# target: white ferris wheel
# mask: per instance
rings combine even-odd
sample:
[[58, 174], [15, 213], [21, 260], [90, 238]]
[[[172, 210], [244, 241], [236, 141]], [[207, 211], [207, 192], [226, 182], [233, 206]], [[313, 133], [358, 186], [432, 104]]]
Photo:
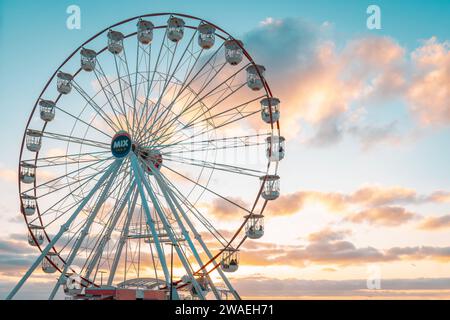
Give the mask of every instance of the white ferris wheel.
[[[106, 294], [115, 288], [135, 287], [147, 297], [181, 299], [240, 298], [225, 273], [237, 271], [243, 243], [248, 239], [259, 239], [264, 235], [263, 213], [268, 201], [274, 200], [280, 195], [278, 165], [285, 152], [284, 139], [280, 134], [280, 100], [273, 96], [265, 76], [265, 67], [256, 64], [241, 42], [216, 25], [198, 18], [182, 14], [160, 13], [130, 18], [106, 28], [82, 44], [57, 69], [38, 97], [27, 123], [20, 152], [19, 173], [19, 190], [21, 210], [28, 229], [28, 242], [41, 253], [7, 298], [11, 300], [36, 269], [55, 275], [55, 284], [49, 295], [50, 300], [62, 289], [67, 295], [76, 298]], [[210, 214], [213, 204], [231, 213], [225, 218]], [[220, 228], [224, 222], [235, 227], [233, 233]]]

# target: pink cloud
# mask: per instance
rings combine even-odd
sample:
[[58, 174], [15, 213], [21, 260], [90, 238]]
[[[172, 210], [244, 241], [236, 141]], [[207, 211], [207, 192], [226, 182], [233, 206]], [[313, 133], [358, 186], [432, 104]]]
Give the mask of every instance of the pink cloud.
[[423, 46], [417, 49], [411, 54], [414, 71], [414, 77], [407, 93], [407, 97], [411, 104], [412, 111], [417, 115], [422, 124], [429, 125], [438, 124], [447, 126], [450, 122], [450, 42], [447, 41], [439, 43], [436, 37], [433, 37], [424, 42]]

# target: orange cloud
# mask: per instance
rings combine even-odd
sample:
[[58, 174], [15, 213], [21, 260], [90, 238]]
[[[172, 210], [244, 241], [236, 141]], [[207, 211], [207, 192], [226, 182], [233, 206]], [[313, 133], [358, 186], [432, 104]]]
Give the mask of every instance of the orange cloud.
[[346, 219], [351, 222], [357, 223], [361, 223], [365, 222], [372, 225], [391, 226], [396, 226], [405, 223], [418, 216], [416, 214], [408, 211], [401, 207], [384, 206], [382, 207], [377, 207], [364, 210], [354, 214], [349, 215]]
[[439, 43], [436, 37], [432, 37], [426, 41], [423, 46], [415, 50], [412, 54], [412, 60], [415, 70], [415, 74], [409, 89], [407, 93], [407, 97], [412, 105], [412, 110], [418, 117], [421, 122], [426, 125], [441, 124], [450, 124], [450, 41]]
[[419, 228], [425, 230], [431, 230], [446, 229], [450, 228], [450, 215], [442, 215], [444, 216], [426, 218], [420, 223]]
[[17, 182], [18, 176], [16, 171], [11, 169], [0, 169], [0, 179], [6, 182]]

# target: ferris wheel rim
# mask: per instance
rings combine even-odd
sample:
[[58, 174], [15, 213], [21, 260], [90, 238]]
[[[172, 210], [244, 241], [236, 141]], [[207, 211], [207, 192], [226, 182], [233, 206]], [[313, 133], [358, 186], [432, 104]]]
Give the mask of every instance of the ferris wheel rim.
[[[29, 128], [37, 107], [43, 96], [58, 73], [76, 54], [88, 44], [109, 30], [116, 27], [141, 18], [161, 16], [177, 16], [208, 23], [226, 35], [226, 37], [218, 34], [215, 34], [223, 40], [230, 39], [235, 39], [229, 33], [215, 24], [203, 19], [190, 15], [170, 12], [158, 13], [146, 14], [137, 16], [123, 20], [104, 29], [94, 35], [74, 50], [54, 72], [45, 85], [38, 97], [31, 112], [27, 122], [20, 149], [18, 172], [19, 200], [22, 207], [22, 187], [20, 179], [20, 172], [27, 132]], [[246, 218], [239, 229], [235, 232], [232, 238], [222, 250], [212, 259], [208, 262], [205, 266], [213, 261], [218, 256], [231, 247], [238, 249], [245, 241], [248, 236], [244, 236], [240, 243], [236, 247], [231, 246], [234, 240], [238, 237], [247, 221], [252, 214], [251, 212]], [[270, 87], [265, 77], [260, 74], [258, 67], [256, 70], [262, 80], [265, 92], [268, 98], [273, 98]], [[251, 56], [242, 44], [238, 43], [250, 64], [256, 66], [255, 62]], [[262, 187], [261, 186], [251, 211], [252, 213], [261, 196]], [[43, 227], [43, 223], [38, 202], [36, 202], [36, 209], [38, 213], [39, 222]], [[22, 213], [29, 233], [31, 231], [27, 216], [22, 209]], [[276, 122], [276, 129], [280, 135], [280, 124], [278, 120], [270, 125], [273, 131]], [[63, 257], [59, 254], [54, 245], [51, 250], [58, 255], [62, 262], [65, 263]], [[42, 253], [43, 249], [36, 239], [34, 239], [37, 247]], [[44, 228], [44, 235], [49, 242], [51, 238]], [[34, 196], [36, 196], [36, 184], [37, 179], [33, 182]], [[125, 36], [126, 39], [137, 34], [135, 31]], [[82, 68], [79, 68], [73, 75], [74, 78], [81, 72]], [[35, 153], [35, 165], [39, 156], [39, 151]], [[100, 54], [106, 51], [107, 47], [105, 47], [98, 52]], [[93, 285], [98, 286], [94, 283], [87, 279], [82, 279]], [[264, 211], [267, 201], [266, 199], [260, 214]], [[60, 93], [55, 101], [57, 103], [62, 96]], [[41, 130], [44, 132], [47, 125], [45, 122]], [[272, 162], [268, 161], [267, 169], [268, 171]], [[164, 28], [168, 26], [162, 25], [154, 28]], [[186, 25], [187, 28], [194, 29], [198, 27], [195, 27]], [[58, 266], [54, 265], [59, 272], [62, 272]], [[278, 168], [278, 162], [274, 165]], [[54, 262], [48, 261], [52, 264]]]

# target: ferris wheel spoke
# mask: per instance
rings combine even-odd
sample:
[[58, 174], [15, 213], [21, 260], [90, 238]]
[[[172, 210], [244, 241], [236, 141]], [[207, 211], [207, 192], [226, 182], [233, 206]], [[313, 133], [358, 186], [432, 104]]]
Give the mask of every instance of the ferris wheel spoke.
[[[117, 99], [115, 92], [114, 92], [110, 83], [107, 77], [104, 73], [102, 68], [99, 61], [98, 61], [98, 65], [99, 71], [96, 70], [98, 69], [94, 69], [94, 73], [96, 77], [97, 81], [100, 85], [102, 91], [108, 103], [116, 121], [118, 126], [122, 128], [125, 126], [122, 123], [121, 116], [125, 118], [125, 115], [121, 109], [120, 104]], [[110, 89], [106, 89], [102, 81], [99, 76], [100, 73], [102, 77], [104, 78], [109, 88]], [[115, 107], [114, 108], [112, 101], [111, 102], [112, 97], [114, 99], [119, 109], [118, 111]]]
[[[177, 142], [164, 145], [165, 144], [158, 145], [159, 150], [167, 150], [163, 154], [172, 154], [171, 148], [176, 147], [182, 146], [199, 147], [205, 148], [210, 146], [221, 147], [228, 147], [233, 148], [241, 146], [245, 147], [250, 145], [254, 145], [259, 143], [260, 137], [267, 137], [271, 135], [269, 133], [263, 134], [259, 134], [237, 136], [218, 138], [207, 139], [196, 141], [195, 140], [187, 142]], [[255, 138], [257, 141], [250, 141]]]
[[212, 169], [240, 175], [244, 175], [252, 177], [256, 177], [258, 178], [267, 173], [262, 171], [242, 167], [234, 166], [217, 162], [212, 162], [191, 158], [172, 156], [167, 156], [163, 159], [172, 162], [179, 163], [190, 166], [195, 166], [204, 168], [208, 168]]
[[47, 187], [53, 183], [56, 183], [67, 177], [69, 177], [73, 174], [78, 173], [76, 172], [81, 172], [89, 168], [95, 167], [93, 166], [95, 165], [102, 164], [106, 161], [111, 159], [113, 158], [108, 158], [110, 159], [105, 159], [99, 160], [96, 162], [89, 164], [85, 166], [64, 174], [51, 179], [41, 184], [34, 186], [28, 189], [23, 193], [27, 193], [31, 191], [41, 189], [39, 188]]
[[[158, 67], [163, 49], [164, 47], [164, 42], [167, 36], [167, 30], [166, 28], [157, 57], [155, 64], [151, 79], [150, 80], [151, 56], [149, 55], [148, 71], [147, 84], [147, 90], [145, 102], [144, 106], [143, 111], [147, 109], [148, 107], [148, 103], [150, 95], [152, 91], [152, 87], [154, 80], [155, 75], [158, 73]], [[145, 119], [143, 126], [139, 121], [139, 128], [145, 128], [147, 125], [147, 123], [151, 117], [153, 113], [154, 108], [152, 108], [152, 109], [149, 116]], [[141, 117], [144, 117], [143, 113], [141, 113]], [[140, 138], [140, 135], [137, 137]]]
[[[200, 131], [186, 139], [177, 139], [178, 143], [184, 143], [187, 141], [195, 141], [195, 138], [210, 133], [228, 125], [232, 124], [243, 119], [250, 117], [260, 112], [258, 109], [257, 111], [251, 112], [247, 114], [245, 114], [239, 113], [237, 119], [235, 114], [230, 118], [226, 119], [223, 123], [215, 125], [211, 128], [212, 127], [208, 127], [205, 129]], [[159, 137], [158, 144], [159, 145], [163, 145], [172, 139], [174, 141], [172, 132]]]
[[72, 82], [75, 89], [79, 94], [92, 108], [114, 132], [118, 131], [118, 127], [117, 126], [114, 122], [106, 113], [101, 107], [96, 104], [93, 97], [89, 97], [91, 96], [79, 85], [77, 83], [74, 79]]
[[[185, 85], [183, 85], [178, 93], [171, 103], [166, 107], [168, 108], [172, 108], [172, 107], [185, 90], [190, 87], [190, 85], [197, 77], [205, 67], [209, 64], [212, 59], [216, 57], [219, 50], [223, 47], [223, 43], [214, 53], [202, 66], [194, 76], [188, 82], [187, 80], [190, 75], [193, 71], [200, 57], [200, 54], [197, 58], [196, 61], [192, 66], [188, 74], [185, 78], [184, 81]], [[145, 123], [144, 127], [146, 127], [150, 119], [150, 117], [148, 117]], [[219, 74], [218, 73], [217, 71], [215, 75]], [[225, 66], [225, 64], [222, 65]]]
[[122, 105], [122, 110], [124, 117], [127, 129], [128, 132], [132, 132], [131, 125], [128, 120], [127, 113], [126, 108], [125, 110], [126, 103], [125, 101], [124, 90], [122, 87], [122, 78], [120, 74], [119, 68], [119, 64], [118, 66], [116, 55], [114, 55], [115, 68], [117, 76], [117, 78], [119, 86], [119, 92], [121, 97]]
[[[142, 107], [140, 112], [137, 116], [137, 127], [140, 131], [141, 125], [141, 121], [144, 117], [145, 116], [144, 112], [147, 112], [149, 95], [151, 91], [151, 87], [153, 80], [150, 83], [151, 66], [152, 50], [152, 46], [151, 42], [148, 46], [148, 54], [144, 47], [143, 49], [144, 52], [143, 57], [147, 54], [148, 60], [144, 59], [142, 60], [146, 61], [146, 70], [147, 74], [146, 78], [142, 73], [141, 77], [146, 80], [147, 85], [146, 89], [144, 84], [144, 88], [146, 93], [145, 96], [145, 100]], [[139, 45], [139, 40], [138, 43], [139, 47], [143, 47], [144, 46]], [[137, 134], [140, 135], [140, 132]], [[153, 75], [154, 77], [154, 72]]]
[[217, 113], [208, 117], [205, 117], [207, 113], [224, 101], [226, 98], [224, 100], [220, 101], [209, 108], [204, 112], [200, 115], [196, 117], [187, 124], [186, 127], [196, 126], [194, 125], [198, 124], [197, 120], [201, 119], [200, 122], [209, 122], [218, 118], [227, 116], [229, 112], [237, 112], [233, 115], [240, 114], [241, 116], [244, 109], [245, 109], [251, 104], [262, 99], [262, 98], [266, 96], [263, 95], [247, 101], [238, 105], [234, 106], [223, 111]]
[[[208, 108], [199, 115], [197, 114], [202, 110], [198, 109], [197, 111], [193, 116], [189, 122], [188, 120], [187, 126], [191, 126], [196, 121], [204, 116], [213, 109], [215, 108], [226, 100], [240, 90], [246, 86], [246, 85], [245, 81], [244, 83], [237, 85], [233, 88], [230, 86], [226, 87], [228, 88], [223, 89], [219, 96], [216, 100], [211, 107]], [[226, 91], [230, 91], [229, 93], [225, 95]], [[219, 94], [219, 92], [216, 93]]]
[[78, 121], [84, 124], [90, 128], [108, 137], [108, 138], [112, 138], [112, 136], [100, 129], [94, 126], [93, 126], [79, 117], [76, 116], [63, 109], [58, 107], [59, 106], [55, 106], [56, 109], [64, 113]]
[[[154, 114], [158, 115], [160, 106], [163, 98], [165, 96], [168, 85], [174, 76], [176, 72], [180, 69], [180, 64], [182, 67], [183, 63], [182, 63], [184, 56], [190, 51], [188, 50], [193, 41], [197, 33], [198, 32], [194, 32], [190, 40], [182, 54], [176, 66], [170, 76], [166, 79], [162, 93], [159, 96], [158, 102], [156, 104], [157, 106], [156, 113]], [[171, 110], [171, 107], [166, 107], [160, 114], [149, 128], [148, 130], [151, 135], [152, 129], [153, 131], [154, 124], [159, 122], [163, 123], [167, 116], [169, 110]], [[168, 69], [168, 73], [170, 72], [174, 57], [175, 57], [175, 53], [177, 46], [178, 45], [176, 45], [173, 56]], [[164, 114], [164, 116], [163, 120], [160, 120], [163, 116]], [[193, 56], [189, 56], [190, 58]]]
[[[195, 134], [196, 135], [192, 135], [189, 139], [194, 139], [199, 136], [210, 133], [211, 132], [229, 125], [241, 120], [252, 116], [260, 112], [258, 109], [257, 111], [251, 112], [247, 114], [241, 114], [240, 117], [233, 119], [227, 119], [225, 122], [208, 129]], [[166, 142], [171, 137], [167, 138], [160, 143], [162, 143]], [[180, 142], [184, 142], [188, 140], [180, 140]]]
[[[64, 214], [71, 210], [76, 206], [82, 202], [83, 198], [81, 196], [79, 200], [75, 200], [76, 196], [69, 197], [79, 190], [83, 190], [87, 186], [89, 182], [98, 180], [93, 179], [102, 172], [97, 172], [99, 173], [90, 177], [86, 177], [78, 181], [74, 181], [68, 184], [69, 189], [70, 186], [79, 183], [78, 187], [72, 190], [69, 190], [69, 192], [63, 196], [55, 203], [45, 210], [43, 212], [41, 209], [40, 217], [35, 217], [34, 220], [30, 220], [30, 225], [37, 221], [42, 217], [48, 214], [54, 213], [58, 214]], [[71, 198], [75, 199], [73, 203], [67, 204], [68, 199], [73, 199]], [[58, 191], [56, 189], [50, 193]], [[46, 225], [47, 228], [50, 225]], [[55, 218], [58, 219], [59, 217]], [[52, 223], [53, 221], [49, 222]], [[65, 205], [65, 207], [62, 206]]]
[[[58, 203], [59, 202], [65, 199], [69, 198], [70, 195], [72, 195], [74, 199], [74, 203], [70, 205], [71, 206], [63, 211], [62, 211], [58, 209], [54, 211], [57, 213], [56, 217], [49, 221], [45, 226], [47, 228], [49, 227], [70, 211], [80, 203], [83, 201], [84, 197], [79, 195], [74, 195], [75, 191], [80, 190], [83, 192], [85, 188], [89, 186], [88, 183], [92, 181], [97, 181], [93, 178], [98, 175], [93, 176], [86, 179], [82, 178], [86, 181], [74, 190], [70, 191], [65, 197], [61, 198], [61, 200], [56, 203], [51, 207], [44, 211], [41, 215], [41, 217], [45, 215], [46, 214], [51, 213], [50, 210], [54, 210], [53, 209]], [[88, 209], [88, 211], [93, 209], [91, 208], [90, 208], [89, 204], [85, 204]], [[103, 172], [99, 172], [99, 174], [101, 173]]]
[[[160, 126], [158, 131], [162, 131], [163, 132], [159, 135], [161, 136], [165, 136], [164, 135], [176, 119], [177, 119], [184, 115], [195, 106], [205, 99], [211, 95], [219, 88], [225, 84], [229, 81], [235, 78], [238, 73], [242, 71], [245, 67], [245, 66], [220, 83], [211, 90], [206, 93], [205, 95], [200, 98], [197, 99], [190, 103], [185, 107], [183, 107], [182, 111], [173, 119], [165, 124], [161, 126]], [[203, 87], [197, 94], [198, 95], [208, 86], [209, 82], [208, 83], [208, 84]], [[218, 74], [217, 72], [216, 75]]]
[[30, 159], [23, 160], [24, 162], [29, 163], [36, 161], [36, 167], [38, 168], [42, 167], [55, 166], [62, 165], [68, 163], [68, 164], [81, 162], [88, 161], [102, 160], [106, 158], [101, 156], [111, 151], [99, 151], [97, 152], [82, 153], [70, 154], [64, 154], [56, 156], [41, 157]]
[[245, 208], [233, 201], [224, 196], [223, 196], [207, 187], [192, 179], [172, 169], [169, 166], [165, 165], [167, 166], [163, 166], [172, 172], [185, 179], [205, 190], [219, 197], [227, 202], [248, 213], [252, 213], [247, 209]]
[[82, 138], [74, 136], [65, 135], [57, 133], [46, 131], [43, 132], [43, 137], [66, 142], [73, 143], [95, 147], [105, 149], [110, 149], [110, 144], [108, 143], [98, 141], [90, 139]]

